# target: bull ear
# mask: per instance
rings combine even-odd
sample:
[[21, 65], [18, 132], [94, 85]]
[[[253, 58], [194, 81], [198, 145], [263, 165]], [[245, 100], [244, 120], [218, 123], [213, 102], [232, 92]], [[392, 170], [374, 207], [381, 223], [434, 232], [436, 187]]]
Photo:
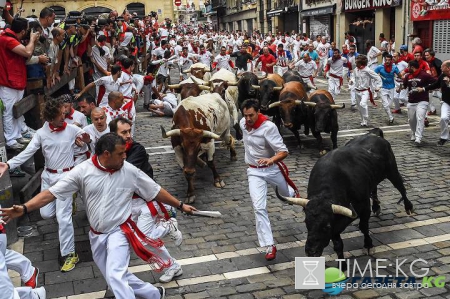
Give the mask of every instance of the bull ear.
[[284, 88], [282, 87], [274, 87], [273, 90], [276, 91], [280, 91]]
[[297, 198], [285, 197], [279, 194], [278, 189], [278, 187], [276, 187], [276, 196], [281, 200], [290, 203], [290, 204], [299, 205], [305, 208], [309, 200], [304, 198]]
[[316, 106], [316, 103], [315, 102], [311, 102], [305, 101], [307, 102], [304, 102], [307, 106], [314, 107]]
[[276, 101], [278, 102], [271, 103], [268, 108], [270, 109], [276, 107], [280, 106], [281, 102], [280, 101]]
[[259, 85], [253, 85], [252, 86], [254, 89], [258, 89], [259, 91], [260, 87]]
[[332, 204], [331, 207], [334, 214], [338, 214], [341, 215], [354, 219], [358, 216], [351, 205], [350, 203], [350, 205], [351, 209], [338, 205], [336, 205]]
[[345, 107], [345, 103], [342, 103], [342, 105], [333, 105], [335, 104], [329, 106], [333, 109], [344, 109]]
[[162, 137], [164, 138], [168, 138], [174, 136], [180, 136], [180, 129], [176, 129], [170, 130], [170, 131], [166, 133], [166, 132], [163, 126], [160, 126], [162, 133]]

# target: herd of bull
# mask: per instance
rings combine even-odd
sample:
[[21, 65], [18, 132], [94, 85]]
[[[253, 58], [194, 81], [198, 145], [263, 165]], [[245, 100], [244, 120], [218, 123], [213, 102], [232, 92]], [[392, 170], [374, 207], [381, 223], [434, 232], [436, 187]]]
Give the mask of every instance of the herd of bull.
[[[206, 154], [206, 163], [211, 169], [213, 173], [215, 186], [220, 188], [225, 186], [218, 173], [214, 164], [215, 140], [221, 140], [230, 150], [231, 161], [236, 161], [235, 138], [229, 133], [232, 124], [236, 131], [236, 139], [243, 139], [238, 122], [238, 112], [241, 105], [247, 98], [256, 98], [260, 100], [261, 112], [273, 117], [274, 123], [280, 128], [281, 124], [293, 132], [300, 146], [301, 142], [298, 132], [303, 124], [305, 136], [311, 131], [318, 142], [321, 157], [311, 171], [307, 190], [308, 198], [285, 198], [277, 193], [278, 198], [287, 202], [303, 206], [305, 211], [308, 234], [305, 250], [308, 256], [320, 256], [331, 240], [339, 258], [343, 258], [343, 243], [340, 235], [355, 218], [360, 217], [359, 227], [364, 236], [364, 247], [368, 249], [373, 247], [369, 232], [369, 218], [372, 212], [378, 216], [381, 209], [377, 194], [377, 185], [386, 178], [402, 193], [399, 203], [403, 201], [407, 215], [413, 212], [413, 204], [408, 200], [402, 178], [398, 170], [394, 154], [388, 141], [384, 140], [382, 130], [374, 129], [371, 133], [355, 138], [337, 150], [338, 117], [336, 109], [343, 109], [345, 105], [336, 105], [329, 92], [322, 90], [314, 91], [308, 96], [309, 87], [304, 83], [298, 72], [288, 71], [282, 77], [276, 74], [269, 74], [259, 78], [255, 73], [247, 72], [237, 77], [233, 72], [223, 69], [210, 76], [208, 66], [195, 64], [189, 71], [192, 77], [177, 84], [168, 86], [180, 94], [180, 103], [173, 117], [173, 128], [167, 132], [161, 127], [163, 138], [170, 138], [177, 161], [181, 167], [188, 182], [187, 202], [192, 203], [195, 199], [194, 178], [196, 165], [204, 167], [205, 163], [199, 156]], [[322, 143], [321, 132], [330, 133], [334, 150], [327, 154]]]

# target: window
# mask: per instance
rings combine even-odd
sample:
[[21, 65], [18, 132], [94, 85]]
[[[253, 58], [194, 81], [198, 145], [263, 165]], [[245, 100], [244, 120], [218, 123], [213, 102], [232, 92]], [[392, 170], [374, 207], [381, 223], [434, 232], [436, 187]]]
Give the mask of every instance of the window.
[[126, 6], [127, 10], [132, 14], [135, 12], [137, 13], [138, 17], [143, 18], [145, 15], [145, 5], [141, 3], [131, 3]]
[[111, 9], [99, 6], [95, 7], [90, 7], [83, 10], [81, 11], [83, 12], [88, 16], [97, 16], [103, 13], [107, 13], [111, 12]]

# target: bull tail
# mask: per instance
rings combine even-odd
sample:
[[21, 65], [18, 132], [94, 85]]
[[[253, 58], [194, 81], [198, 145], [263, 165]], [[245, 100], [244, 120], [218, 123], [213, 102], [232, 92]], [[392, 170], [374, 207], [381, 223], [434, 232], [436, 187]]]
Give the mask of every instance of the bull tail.
[[368, 131], [370, 133], [368, 134], [372, 134], [375, 135], [384, 139], [384, 135], [383, 131], [379, 128], [375, 128], [373, 129], [372, 129]]

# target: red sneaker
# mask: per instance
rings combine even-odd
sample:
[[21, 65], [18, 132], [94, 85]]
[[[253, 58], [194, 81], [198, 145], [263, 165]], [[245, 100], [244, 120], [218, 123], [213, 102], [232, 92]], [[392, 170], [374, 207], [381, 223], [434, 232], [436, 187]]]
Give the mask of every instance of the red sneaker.
[[396, 109], [392, 110], [392, 113], [398, 114], [402, 114], [402, 113], [401, 109], [395, 110]]
[[425, 117], [424, 123], [425, 127], [429, 127], [429, 120], [426, 118]]
[[25, 286], [30, 287], [33, 289], [37, 287], [38, 281], [39, 269], [35, 267], [34, 273], [33, 274], [31, 278], [26, 282], [25, 281]]
[[277, 257], [276, 256], [277, 249], [275, 245], [273, 245], [268, 247], [267, 248], [265, 258], [268, 261], [273, 260]]
[[429, 116], [432, 115], [436, 115], [437, 114], [436, 110], [432, 111], [430, 111], [426, 114]]

